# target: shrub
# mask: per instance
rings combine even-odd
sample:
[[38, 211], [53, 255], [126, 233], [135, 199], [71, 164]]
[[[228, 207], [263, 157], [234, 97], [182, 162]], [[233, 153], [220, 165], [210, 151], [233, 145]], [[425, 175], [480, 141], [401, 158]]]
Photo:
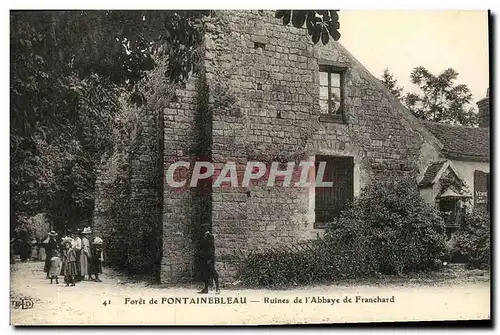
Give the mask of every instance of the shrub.
[[400, 274], [413, 271], [433, 269], [436, 259], [443, 257], [445, 253], [445, 244], [444, 223], [437, 210], [430, 206], [421, 198], [415, 181], [404, 178], [385, 181], [366, 187], [361, 194], [330, 226], [323, 239], [312, 242], [308, 248], [297, 248], [289, 247], [283, 250], [270, 250], [250, 255], [243, 262], [240, 273], [243, 283], [252, 286], [282, 286], [296, 284], [307, 284], [335, 279], [357, 278], [382, 274]]
[[[349, 255], [353, 251], [340, 244], [334, 245], [331, 240], [315, 240], [307, 244], [303, 244], [273, 249], [251, 254], [244, 260], [243, 265], [240, 270], [240, 277], [245, 285], [249, 286], [266, 287], [281, 287], [295, 285], [305, 285], [327, 281], [331, 279], [333, 274], [337, 279], [345, 279], [350, 277], [359, 267]], [[350, 267], [352, 271], [344, 271], [345, 266]]]
[[465, 260], [469, 267], [482, 268], [488, 268], [490, 265], [490, 227], [491, 223], [489, 214], [482, 210], [474, 210], [468, 213], [467, 212], [463, 225], [456, 235], [456, 250]]
[[445, 243], [445, 257], [444, 257], [448, 262], [457, 263], [461, 263], [466, 262], [466, 261], [459, 251], [457, 245], [457, 241], [456, 234], [452, 234], [450, 239], [448, 239]]
[[335, 240], [343, 240], [354, 246], [362, 254], [355, 257], [361, 257], [371, 265], [369, 270], [385, 274], [400, 274], [406, 272], [430, 269], [434, 267], [436, 259], [443, 257], [445, 253], [445, 244], [444, 223], [437, 210], [426, 203], [420, 195], [418, 188], [414, 180], [407, 178], [398, 178], [393, 180], [388, 180], [366, 187], [359, 198], [355, 200], [351, 207], [345, 211], [341, 215], [331, 226], [326, 236]]

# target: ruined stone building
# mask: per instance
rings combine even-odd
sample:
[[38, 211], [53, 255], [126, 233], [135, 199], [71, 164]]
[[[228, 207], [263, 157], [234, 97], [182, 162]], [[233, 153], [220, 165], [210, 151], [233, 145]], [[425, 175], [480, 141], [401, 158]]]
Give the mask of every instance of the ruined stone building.
[[[156, 221], [159, 229], [150, 233], [161, 235], [161, 280], [166, 283], [191, 280], [196, 272], [197, 244], [202, 223], [209, 223], [215, 236], [217, 265], [224, 281], [234, 278], [237, 268], [236, 255], [314, 238], [322, 233], [326, 223], [334, 219], [346, 202], [359, 194], [364, 186], [381, 178], [409, 174], [421, 179], [435, 169], [429, 165], [442, 160], [444, 151], [448, 144], [437, 138], [433, 130], [419, 121], [357, 60], [339, 43], [331, 41], [327, 45], [313, 44], [306, 30], [283, 25], [272, 11], [217, 11], [206, 22], [206, 31], [201, 49], [200, 72], [191, 78], [162, 104], [149, 106], [143, 111], [144, 139], [137, 144], [126, 165], [126, 172], [131, 179], [126, 209], [135, 225]], [[257, 182], [245, 187], [202, 187], [180, 190], [169, 187], [162, 179], [170, 165], [179, 161], [193, 161], [201, 158], [218, 163], [235, 162], [239, 169], [244, 169], [248, 161], [271, 162], [324, 161], [328, 162], [326, 174], [334, 183], [333, 188], [315, 193], [315, 188], [269, 187]], [[111, 221], [113, 204], [97, 196], [93, 228], [104, 235], [118, 234]], [[102, 195], [111, 183], [110, 179], [100, 178], [97, 192]], [[112, 162], [105, 162], [103, 169], [111, 169]]]

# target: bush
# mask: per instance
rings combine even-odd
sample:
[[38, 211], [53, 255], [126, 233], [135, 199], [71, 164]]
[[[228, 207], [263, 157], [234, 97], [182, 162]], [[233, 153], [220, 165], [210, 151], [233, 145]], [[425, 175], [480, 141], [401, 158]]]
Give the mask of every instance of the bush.
[[395, 180], [382, 182], [366, 187], [361, 194], [330, 226], [322, 240], [313, 242], [309, 248], [287, 248], [287, 250], [272, 250], [250, 255], [243, 263], [240, 274], [243, 283], [253, 286], [281, 286], [295, 284], [307, 284], [335, 279], [357, 278], [382, 274], [398, 274], [435, 268], [436, 260], [445, 255], [445, 244], [444, 223], [437, 210], [427, 204], [421, 197], [415, 181], [407, 178], [400, 178]]
[[[364, 263], [356, 263], [356, 259], [350, 256], [354, 250], [348, 249], [346, 245], [340, 244], [333, 244], [331, 240], [322, 239], [308, 243], [280, 249], [272, 249], [252, 254], [245, 259], [239, 273], [243, 283], [247, 286], [258, 287], [280, 287], [296, 285], [306, 285], [328, 281], [333, 277], [339, 279], [345, 279], [365, 274], [363, 270]], [[346, 266], [349, 270], [345, 271]]]
[[457, 241], [456, 234], [452, 234], [450, 239], [448, 239], [445, 243], [445, 255], [444, 259], [452, 263], [462, 263], [466, 262], [466, 260], [461, 254], [458, 249], [457, 245]]
[[456, 235], [456, 250], [465, 260], [469, 267], [480, 268], [488, 268], [490, 265], [490, 227], [491, 223], [489, 214], [482, 210], [474, 210], [471, 212], [467, 213], [463, 225]]
[[351, 207], [345, 211], [341, 215], [331, 226], [327, 233], [328, 237], [334, 240], [342, 240], [354, 246], [361, 254], [353, 257], [360, 257], [369, 264], [369, 270], [384, 274], [401, 274], [407, 272], [430, 269], [434, 267], [435, 261], [445, 255], [445, 245], [444, 222], [436, 209], [427, 204], [421, 196], [414, 180], [407, 178], [399, 178], [394, 180], [388, 180], [366, 187], [359, 198], [355, 200]]

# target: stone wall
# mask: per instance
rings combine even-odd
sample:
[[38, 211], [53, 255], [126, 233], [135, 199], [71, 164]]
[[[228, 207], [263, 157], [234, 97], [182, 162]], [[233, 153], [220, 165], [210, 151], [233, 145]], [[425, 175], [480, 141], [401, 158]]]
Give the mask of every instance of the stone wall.
[[[163, 194], [163, 250], [161, 274], [162, 282], [167, 283], [173, 283], [192, 280], [195, 273], [196, 250], [195, 245], [197, 231], [194, 229], [198, 218], [196, 210], [196, 193], [187, 186], [179, 189], [168, 186], [165, 179]], [[186, 161], [193, 165], [195, 158], [195, 154], [198, 136], [197, 127], [197, 102], [198, 77], [192, 76], [184, 87], [176, 90], [174, 98], [163, 111], [164, 139], [164, 174], [171, 164], [180, 161]], [[189, 183], [190, 175], [185, 173], [186, 169], [177, 169], [173, 180], [187, 179]]]
[[158, 136], [160, 132], [158, 113], [147, 108], [135, 108], [131, 106], [124, 106], [124, 110], [116, 120], [114, 150], [103, 157], [96, 184], [96, 202], [93, 218], [93, 229], [96, 235], [100, 236], [104, 239], [108, 263], [122, 267], [134, 273], [153, 273], [155, 269], [155, 263], [159, 264], [160, 260], [161, 247], [157, 239], [158, 234], [161, 230], [160, 203], [158, 187], [161, 187], [161, 170], [159, 164], [160, 156]]
[[96, 181], [95, 206], [93, 217], [93, 229], [95, 234], [103, 238], [107, 263], [133, 273], [147, 273], [159, 278], [161, 259], [163, 249], [162, 245], [163, 171], [163, 112], [175, 91], [164, 76], [165, 67], [161, 64], [137, 85], [142, 95], [142, 104], [138, 106], [129, 102], [130, 94], [124, 96], [121, 102], [122, 107], [115, 118], [113, 128], [113, 148], [103, 156]]
[[[142, 272], [159, 275], [162, 246], [162, 239], [159, 233], [162, 228], [162, 180], [163, 170], [161, 153], [163, 144], [161, 140], [163, 127], [161, 123], [161, 107], [147, 106], [140, 113], [140, 125], [137, 131], [137, 135], [132, 147], [130, 159], [130, 190], [129, 213], [130, 222], [128, 228], [129, 232], [128, 237], [133, 243], [128, 251], [129, 262]], [[144, 258], [150, 261], [144, 263]]]
[[129, 222], [130, 180], [130, 160], [131, 142], [135, 135], [135, 129], [138, 122], [136, 110], [127, 107], [126, 102], [122, 100], [122, 107], [115, 118], [113, 126], [113, 148], [104, 154], [98, 169], [95, 188], [95, 203], [93, 215], [92, 229], [95, 236], [99, 236], [105, 241], [104, 249], [106, 265], [115, 265], [122, 268], [126, 266], [123, 255], [126, 253], [124, 228], [128, 226]]

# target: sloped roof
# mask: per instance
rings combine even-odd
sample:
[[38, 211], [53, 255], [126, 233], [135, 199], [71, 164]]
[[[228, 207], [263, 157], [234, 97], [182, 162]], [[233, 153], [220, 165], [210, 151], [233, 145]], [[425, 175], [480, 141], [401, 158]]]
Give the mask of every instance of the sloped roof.
[[441, 123], [424, 121], [425, 126], [443, 145], [442, 152], [444, 156], [451, 158], [466, 160], [472, 160], [489, 161], [490, 157], [490, 143], [489, 128], [477, 128], [460, 126]]
[[448, 188], [444, 193], [440, 195], [440, 198], [445, 198], [450, 197], [455, 198], [472, 197], [470, 194], [467, 194], [463, 192], [459, 193], [458, 193], [454, 190], [450, 188]]
[[428, 166], [422, 179], [419, 184], [422, 187], [426, 187], [430, 186], [436, 177], [438, 173], [441, 169], [445, 161], [441, 161], [443, 162], [439, 162], [433, 163]]
[[406, 120], [411, 128], [421, 134], [428, 142], [437, 147], [441, 148], [442, 145], [436, 137], [420, 122], [421, 120], [417, 119], [402, 103], [399, 99], [394, 96], [387, 87], [383, 84], [381, 80], [376, 77], [366, 69], [366, 67], [355, 57], [339, 42], [333, 42], [342, 54], [350, 58], [353, 67], [356, 66], [357, 71], [364, 74], [363, 78], [367, 80], [373, 87], [377, 88], [379, 92], [383, 93], [394, 111], [397, 112], [402, 119]]
[[434, 162], [429, 165], [426, 170], [423, 177], [419, 183], [419, 187], [423, 188], [432, 187], [437, 181], [442, 179], [443, 177], [449, 181], [450, 175], [454, 181], [452, 186], [448, 187], [448, 189], [439, 196], [441, 197], [452, 196], [467, 197], [471, 196], [470, 188], [465, 180], [458, 171], [451, 160], [446, 160], [444, 161]]

